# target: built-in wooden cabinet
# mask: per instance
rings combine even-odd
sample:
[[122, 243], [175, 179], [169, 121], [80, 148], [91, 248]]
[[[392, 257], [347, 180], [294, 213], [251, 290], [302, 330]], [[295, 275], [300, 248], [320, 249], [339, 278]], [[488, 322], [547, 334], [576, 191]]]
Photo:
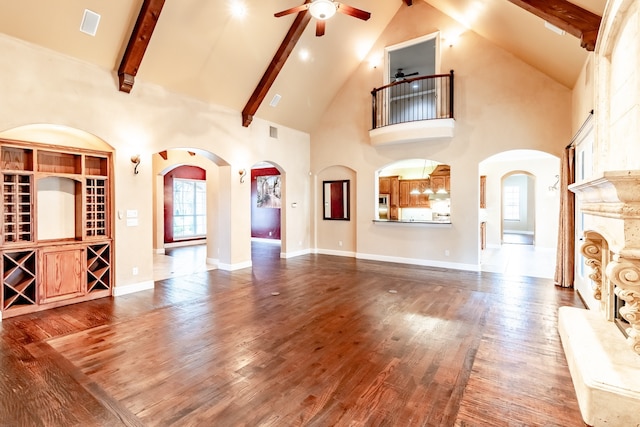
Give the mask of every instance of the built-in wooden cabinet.
[[401, 180], [399, 184], [400, 190], [399, 204], [401, 208], [413, 207], [426, 208], [430, 207], [429, 194], [425, 191], [430, 188], [430, 179], [417, 179], [415, 180]]
[[112, 256], [111, 205], [111, 153], [16, 141], [0, 140], [0, 174], [2, 181], [3, 214], [1, 218], [0, 257], [3, 284], [0, 288], [0, 308], [4, 318], [72, 303], [111, 295], [113, 270]]
[[391, 177], [380, 177], [379, 180], [379, 194], [390, 194], [391, 190]]
[[389, 204], [388, 212], [388, 216], [390, 220], [399, 220], [399, 176], [389, 176], [390, 183]]
[[432, 172], [430, 176], [430, 180], [431, 188], [434, 193], [444, 190], [448, 193], [450, 193], [450, 166], [445, 164], [439, 164]]

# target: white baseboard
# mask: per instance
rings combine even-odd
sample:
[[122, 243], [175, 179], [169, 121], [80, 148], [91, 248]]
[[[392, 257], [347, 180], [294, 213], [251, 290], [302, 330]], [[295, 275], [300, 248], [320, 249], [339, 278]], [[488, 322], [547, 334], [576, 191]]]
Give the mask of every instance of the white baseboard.
[[206, 243], [206, 239], [199, 239], [195, 240], [175, 241], [174, 242], [168, 243], [164, 243], [164, 248], [173, 248], [177, 247], [194, 246], [204, 244]]
[[433, 267], [479, 272], [481, 269], [480, 265], [449, 262], [446, 262], [434, 260], [428, 260], [399, 257], [385, 256], [373, 254], [367, 254], [357, 253], [355, 258], [360, 259], [387, 262], [406, 264]]
[[324, 249], [317, 249], [316, 252], [317, 254], [330, 255], [337, 256], [350, 257], [354, 258], [356, 257], [356, 253], [351, 251], [343, 251]]
[[276, 245], [280, 245], [282, 240], [278, 239], [258, 238], [253, 237], [252, 236], [251, 240], [257, 242], [271, 244]]
[[113, 291], [113, 296], [120, 296], [141, 291], [153, 289], [154, 287], [154, 281], [152, 280], [131, 284], [130, 285], [114, 286]]
[[252, 262], [250, 261], [240, 263], [232, 264], [217, 263], [219, 271], [220, 270], [229, 271], [233, 271], [252, 267]]
[[313, 253], [310, 249], [304, 249], [304, 250], [293, 252], [282, 252], [281, 251], [280, 258], [286, 259], [304, 255], [307, 255]]

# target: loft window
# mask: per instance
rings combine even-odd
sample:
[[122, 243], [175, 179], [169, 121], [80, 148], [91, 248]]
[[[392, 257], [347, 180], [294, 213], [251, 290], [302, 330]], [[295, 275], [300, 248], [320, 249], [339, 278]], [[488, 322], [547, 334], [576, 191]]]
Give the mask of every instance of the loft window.
[[176, 178], [173, 182], [173, 231], [174, 239], [180, 239], [206, 236], [206, 182], [200, 180], [180, 179]]

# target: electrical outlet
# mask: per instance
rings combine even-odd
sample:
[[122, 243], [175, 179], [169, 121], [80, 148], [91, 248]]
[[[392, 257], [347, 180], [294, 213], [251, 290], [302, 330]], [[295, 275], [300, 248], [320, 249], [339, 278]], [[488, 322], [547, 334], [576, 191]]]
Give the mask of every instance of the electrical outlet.
[[445, 255], [446, 256], [450, 256], [450, 252], [447, 248], [447, 251], [446, 249], [444, 253]]
[[133, 275], [138, 275], [139, 272], [138, 267], [133, 267], [132, 272]]
[[343, 242], [341, 241], [339, 241], [338, 244], [341, 248], [343, 244]]

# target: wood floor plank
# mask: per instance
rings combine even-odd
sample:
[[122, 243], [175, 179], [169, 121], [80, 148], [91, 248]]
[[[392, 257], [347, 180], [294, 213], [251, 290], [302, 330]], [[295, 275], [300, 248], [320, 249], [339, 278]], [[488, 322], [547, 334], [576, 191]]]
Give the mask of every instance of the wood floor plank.
[[557, 310], [561, 305], [582, 306], [574, 292], [556, 288], [549, 280], [401, 265], [319, 255], [279, 259], [279, 246], [256, 247], [254, 268], [230, 272], [215, 270], [156, 282], [155, 289], [112, 299], [103, 299], [5, 320], [0, 326], [0, 401], [1, 425], [300, 426], [583, 426], [557, 330]]

